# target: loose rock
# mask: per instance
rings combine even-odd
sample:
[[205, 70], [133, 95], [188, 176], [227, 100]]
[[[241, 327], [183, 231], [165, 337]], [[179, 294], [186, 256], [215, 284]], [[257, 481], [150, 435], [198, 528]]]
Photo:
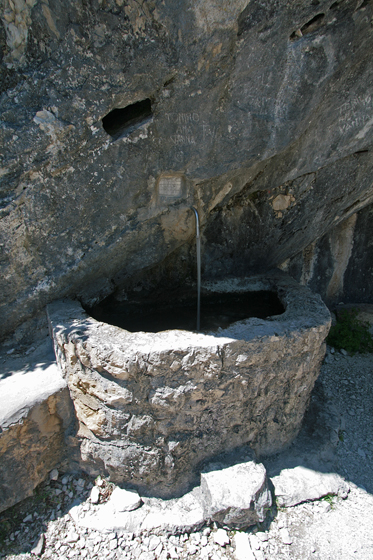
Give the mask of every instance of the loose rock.
[[289, 469], [283, 469], [279, 475], [272, 478], [275, 489], [276, 498], [279, 505], [287, 507], [311, 500], [317, 500], [327, 495], [337, 495], [340, 493], [348, 492], [349, 486], [340, 476], [333, 473], [323, 473], [307, 468], [300, 466]]
[[222, 547], [223, 547], [230, 543], [230, 539], [227, 533], [224, 529], [218, 529], [214, 534], [213, 539], [214, 537], [214, 542], [218, 544]]
[[59, 473], [57, 469], [53, 469], [50, 473], [50, 479], [54, 481], [58, 480]]
[[293, 542], [291, 537], [287, 528], [284, 528], [280, 529], [280, 536], [283, 543], [287, 545], [291, 545], [292, 543]]
[[225, 468], [211, 466], [209, 472], [201, 473], [201, 487], [204, 507], [205, 517], [217, 522], [222, 525], [226, 525], [232, 528], [242, 528], [254, 524], [259, 521], [264, 521], [266, 514], [266, 509], [271, 507], [272, 502], [271, 495], [268, 489], [265, 470], [263, 465], [252, 462], [248, 462]]
[[249, 537], [246, 533], [237, 532], [234, 537], [235, 551], [235, 556], [237, 560], [256, 560], [251, 548]]
[[100, 496], [100, 492], [98, 487], [96, 486], [94, 486], [91, 491], [90, 496], [90, 500], [92, 504], [96, 504], [99, 502]]
[[120, 512], [131, 511], [140, 507], [141, 503], [141, 499], [137, 492], [123, 489], [116, 487], [113, 491], [111, 495], [109, 500], [111, 505], [115, 511]]
[[45, 541], [45, 535], [43, 534], [41, 534], [31, 551], [31, 553], [37, 556], [41, 556], [41, 555], [43, 552]]

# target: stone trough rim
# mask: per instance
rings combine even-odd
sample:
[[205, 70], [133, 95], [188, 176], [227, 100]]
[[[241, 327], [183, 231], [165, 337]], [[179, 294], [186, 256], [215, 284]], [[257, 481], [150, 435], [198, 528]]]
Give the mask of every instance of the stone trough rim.
[[[324, 324], [325, 320], [332, 322], [329, 311], [318, 294], [310, 292], [309, 288], [301, 285], [295, 280], [279, 269], [275, 269], [268, 272], [249, 276], [231, 277], [221, 280], [204, 281], [201, 288], [207, 292], [218, 293], [257, 291], [265, 289], [274, 289], [285, 309], [282, 314], [270, 316], [264, 319], [252, 317], [233, 322], [227, 327], [205, 333], [180, 329], [170, 329], [154, 333], [146, 331], [131, 332], [106, 322], [96, 320], [87, 312], [79, 301], [66, 298], [53, 301], [47, 307], [47, 315], [56, 306], [60, 305], [69, 306], [76, 312], [80, 311], [79, 316], [72, 320], [71, 331], [76, 328], [76, 338], [79, 338], [82, 320], [86, 321], [91, 327], [100, 328], [110, 327], [112, 336], [116, 337], [124, 335], [129, 342], [148, 346], [151, 341], [156, 342], [158, 349], [167, 350], [169, 338], [173, 349], [183, 350], [191, 345], [209, 346], [219, 340], [219, 344], [229, 343], [235, 340], [242, 340], [249, 341], [254, 338], [265, 338], [271, 336], [281, 336], [287, 331], [295, 329], [316, 328]], [[297, 308], [296, 295], [302, 297], [302, 313]], [[304, 299], [304, 293], [312, 293], [311, 297]], [[309, 319], [304, 323], [305, 316]], [[261, 334], [261, 327], [265, 332]], [[320, 311], [322, 318], [320, 321]], [[247, 289], [251, 286], [252, 290]]]

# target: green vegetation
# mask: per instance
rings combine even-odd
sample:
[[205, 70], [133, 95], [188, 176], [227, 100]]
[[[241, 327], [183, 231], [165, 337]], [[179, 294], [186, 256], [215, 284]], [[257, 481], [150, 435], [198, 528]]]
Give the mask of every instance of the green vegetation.
[[327, 495], [322, 497], [321, 500], [322, 501], [327, 502], [331, 507], [333, 509], [335, 505], [335, 495], [331, 494], [327, 494]]
[[275, 505], [277, 512], [285, 512], [287, 510], [286, 506], [279, 505], [278, 498], [279, 497], [275, 496]]
[[369, 352], [373, 353], [373, 340], [367, 324], [361, 322], [357, 319], [358, 311], [355, 309], [347, 310], [345, 309], [338, 312], [336, 324], [332, 326], [326, 341], [331, 346], [337, 349], [343, 349], [352, 354], [358, 352], [362, 353]]
[[345, 431], [341, 429], [339, 429], [338, 432], [338, 438], [340, 442], [344, 442], [344, 437]]

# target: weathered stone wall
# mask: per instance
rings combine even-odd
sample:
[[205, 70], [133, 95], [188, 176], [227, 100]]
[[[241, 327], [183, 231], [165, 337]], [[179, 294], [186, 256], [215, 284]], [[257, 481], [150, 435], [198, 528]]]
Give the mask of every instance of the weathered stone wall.
[[284, 262], [282, 268], [303, 284], [307, 285], [322, 296], [325, 302], [332, 307], [341, 302], [346, 303], [371, 303], [373, 295], [371, 278], [373, 274], [372, 259], [372, 218], [373, 206], [369, 205], [362, 210], [352, 215], [343, 222], [334, 227], [320, 239], [313, 242], [295, 257]]
[[284, 313], [266, 320], [253, 318], [238, 322], [219, 332], [207, 334], [178, 330], [155, 333], [130, 333], [117, 327], [95, 321], [83, 311], [78, 302], [59, 301], [47, 306], [56, 356], [68, 384], [79, 423], [80, 461], [82, 468], [93, 474], [108, 474], [114, 482], [133, 485], [143, 492], [167, 496], [184, 492], [192, 481], [199, 463], [220, 453], [248, 443], [259, 455], [272, 454], [289, 445], [298, 433], [325, 350], [324, 340], [330, 327], [330, 314], [320, 298], [285, 275], [278, 273], [266, 278], [243, 279], [224, 283], [225, 288], [214, 284], [216, 290], [277, 289], [286, 309]]
[[[84, 301], [97, 300], [146, 270], [179, 253], [185, 257], [194, 235], [194, 218], [188, 207], [193, 203], [200, 213], [204, 238], [205, 274], [214, 277], [267, 269], [291, 259], [372, 201], [371, 175], [373, 162], [370, 150], [373, 128], [372, 5], [364, 0], [265, 2], [214, 0], [151, 1], [119, 0], [0, 0], [0, 54], [1, 159], [0, 248], [0, 336], [4, 336], [50, 301], [66, 295], [79, 297]], [[104, 129], [102, 119], [113, 110], [146, 100], [151, 106], [152, 117], [138, 121], [118, 140]], [[171, 176], [171, 192], [166, 186]]]

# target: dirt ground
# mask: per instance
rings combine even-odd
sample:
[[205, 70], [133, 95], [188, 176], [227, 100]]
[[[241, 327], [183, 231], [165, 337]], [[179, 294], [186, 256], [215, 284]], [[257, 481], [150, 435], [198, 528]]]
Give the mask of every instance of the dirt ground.
[[[355, 559], [364, 560], [373, 559], [373, 530], [372, 526], [373, 510], [373, 354], [346, 355], [329, 348], [312, 396], [311, 405], [304, 422], [303, 429], [290, 449], [281, 455], [263, 461], [270, 477], [278, 473], [281, 469], [295, 466], [300, 464], [321, 472], [333, 472], [342, 475], [351, 487], [347, 499], [333, 497], [280, 510], [268, 528], [268, 545], [261, 549], [264, 555], [257, 556], [270, 560], [295, 559], [346, 560]], [[281, 527], [287, 528], [292, 544], [285, 544], [281, 538]]]
[[[177, 558], [257, 560], [307, 559], [328, 560], [373, 560], [373, 386], [373, 354], [356, 354], [352, 356], [329, 347], [313, 392], [309, 409], [299, 436], [287, 451], [274, 457], [261, 459], [267, 469], [268, 476], [272, 478], [286, 468], [293, 468], [300, 465], [318, 472], [337, 473], [345, 479], [351, 489], [346, 497], [328, 496], [322, 499], [302, 503], [292, 507], [279, 507], [272, 518], [264, 526], [251, 528], [247, 533], [250, 546], [241, 557], [234, 545], [234, 533], [228, 531], [232, 546], [220, 547], [213, 543], [205, 548], [196, 545], [194, 554], [189, 553], [185, 543], [169, 549], [164, 544], [162, 555], [158, 558], [173, 558], [176, 550]], [[62, 558], [155, 559], [154, 552], [118, 548], [104, 553], [105, 536], [95, 536], [96, 548], [91, 552], [87, 547], [80, 548], [71, 541], [65, 554], [59, 553], [62, 523], [74, 525], [66, 512], [64, 518], [47, 509], [41, 510], [35, 500], [28, 499], [0, 515], [0, 526], [3, 532], [0, 548], [0, 557], [18, 560], [35, 557], [30, 552], [31, 548], [21, 553], [17, 545], [26, 526], [31, 539], [37, 537], [42, 526], [46, 535], [55, 535], [44, 545], [41, 557], [46, 559]], [[13, 517], [21, 521], [5, 525], [4, 520]], [[208, 539], [213, 539], [215, 527]], [[70, 492], [71, 500], [76, 497]], [[7, 526], [8, 534], [3, 533]], [[86, 541], [90, 536], [85, 534]]]

